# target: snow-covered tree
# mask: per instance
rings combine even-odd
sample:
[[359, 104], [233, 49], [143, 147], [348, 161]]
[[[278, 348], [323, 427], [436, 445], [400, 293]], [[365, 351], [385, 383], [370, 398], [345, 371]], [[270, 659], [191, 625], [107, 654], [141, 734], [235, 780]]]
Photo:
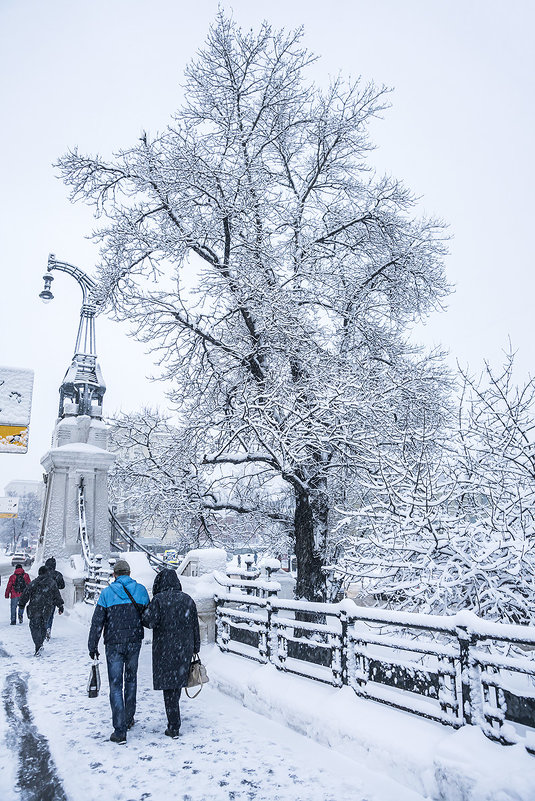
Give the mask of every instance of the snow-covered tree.
[[462, 372], [463, 389], [459, 405], [458, 424], [440, 428], [420, 427], [410, 448], [392, 460], [378, 453], [379, 468], [357, 508], [346, 507], [337, 532], [341, 555], [330, 571], [362, 597], [370, 595], [394, 607], [437, 613], [451, 613], [468, 607], [483, 617], [524, 623], [534, 621], [535, 597], [535, 442], [535, 381], [529, 380], [519, 388], [513, 381], [513, 355], [508, 353], [504, 367], [496, 371], [486, 362], [483, 374], [476, 380]]
[[138, 413], [123, 414], [111, 421], [109, 448], [116, 453], [116, 462], [110, 474], [110, 496], [132, 515], [138, 528], [146, 534], [156, 531], [182, 551], [208, 543], [217, 545], [234, 541], [244, 545], [252, 538], [261, 540], [267, 547], [285, 540], [292, 520], [278, 502], [276, 492], [263, 492], [256, 473], [238, 483], [232, 475], [218, 468], [201, 464], [203, 457], [195, 430], [178, 426], [156, 410], [144, 409]]
[[31, 539], [38, 536], [41, 511], [41, 501], [36, 493], [31, 492], [23, 495], [19, 499], [18, 512], [17, 518], [0, 520], [0, 536], [5, 543], [10, 545], [13, 551], [20, 547], [20, 541], [26, 538]]
[[467, 488], [487, 512], [495, 529], [511, 536], [519, 531], [535, 533], [535, 379], [530, 379], [519, 386], [514, 383], [514, 353], [509, 349], [502, 369], [493, 369], [487, 361], [482, 374], [478, 379], [471, 378], [466, 371], [462, 373], [464, 388], [460, 419], [462, 446], [462, 460]]
[[[362, 599], [372, 596], [396, 608], [421, 609], [429, 605], [429, 588], [427, 578], [433, 560], [443, 549], [452, 516], [449, 510], [455, 503], [456, 482], [451, 470], [452, 459], [451, 420], [446, 397], [435, 397], [438, 381], [430, 382], [427, 404], [423, 403], [425, 388], [416, 383], [413, 371], [414, 396], [396, 399], [396, 424], [389, 429], [390, 437], [378, 430], [370, 450], [371, 462], [367, 475], [352, 487], [340, 509], [341, 514], [332, 535], [337, 544], [335, 559], [329, 568], [329, 573]], [[445, 381], [442, 390], [448, 390]]]
[[509, 348], [502, 368], [496, 369], [486, 362], [482, 373], [476, 380], [463, 371], [464, 388], [461, 406], [459, 427], [461, 440], [459, 482], [463, 490], [460, 504], [468, 523], [468, 537], [471, 541], [475, 565], [480, 564], [477, 605], [490, 611], [493, 616], [504, 617], [516, 622], [525, 622], [534, 620], [535, 595], [535, 379], [531, 378], [518, 386], [514, 380], [514, 354]]
[[[414, 217], [415, 200], [399, 181], [370, 171], [368, 125], [387, 105], [384, 87], [338, 78], [322, 90], [306, 79], [307, 67], [314, 59], [301, 44], [302, 32], [273, 31], [267, 24], [245, 33], [221, 13], [209, 33], [206, 45], [186, 70], [185, 100], [169, 127], [160, 135], [143, 137], [108, 160], [71, 151], [58, 162], [73, 199], [92, 203], [103, 223], [96, 235], [101, 243], [100, 291], [119, 319], [129, 319], [138, 337], [157, 350], [164, 375], [173, 382], [173, 398], [184, 428], [202, 432], [206, 445], [203, 462], [229, 471], [242, 486], [256, 473], [258, 483], [283, 482], [293, 513], [293, 533], [298, 568], [297, 595], [314, 600], [325, 599], [329, 538], [344, 482], [372, 467], [370, 443], [396, 429], [395, 397], [420, 357], [405, 343], [405, 326], [438, 306], [448, 290], [443, 271], [444, 233], [438, 221]], [[434, 368], [421, 365], [422, 386], [435, 381]]]

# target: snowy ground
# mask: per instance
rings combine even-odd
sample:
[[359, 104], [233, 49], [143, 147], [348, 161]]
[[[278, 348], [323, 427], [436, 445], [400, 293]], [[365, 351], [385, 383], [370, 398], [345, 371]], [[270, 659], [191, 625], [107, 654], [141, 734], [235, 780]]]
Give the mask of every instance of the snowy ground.
[[170, 740], [164, 736], [165, 720], [161, 693], [152, 691], [149, 644], [142, 647], [138, 680], [138, 712], [126, 746], [118, 746], [108, 742], [111, 726], [105, 666], [102, 670], [103, 685], [98, 699], [88, 699], [86, 692], [89, 663], [86, 649], [87, 623], [79, 612], [56, 616], [52, 638], [41, 657], [34, 658], [28, 624], [10, 627], [7, 600], [0, 616], [0, 672], [3, 700], [0, 716], [0, 739], [7, 745], [0, 748], [0, 799], [6, 801], [141, 801], [147, 799], [193, 801], [420, 801], [424, 797], [359, 763], [245, 708], [237, 701], [207, 686], [198, 698], [181, 702], [183, 720], [180, 740]]
[[[11, 555], [0, 554], [0, 577], [4, 576], [8, 577], [12, 573], [14, 569], [11, 562]], [[4, 582], [1, 583], [4, 584]]]

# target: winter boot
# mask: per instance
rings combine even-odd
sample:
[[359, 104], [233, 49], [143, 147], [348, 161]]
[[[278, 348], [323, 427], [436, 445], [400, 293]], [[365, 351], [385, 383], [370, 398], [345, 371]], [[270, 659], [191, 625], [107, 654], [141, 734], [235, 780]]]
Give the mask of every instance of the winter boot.
[[165, 735], [174, 739], [178, 738], [179, 736], [179, 730], [176, 730], [168, 728], [165, 731]]
[[109, 740], [112, 742], [119, 744], [124, 744], [127, 742], [126, 735], [121, 735], [117, 734], [114, 730], [110, 736]]

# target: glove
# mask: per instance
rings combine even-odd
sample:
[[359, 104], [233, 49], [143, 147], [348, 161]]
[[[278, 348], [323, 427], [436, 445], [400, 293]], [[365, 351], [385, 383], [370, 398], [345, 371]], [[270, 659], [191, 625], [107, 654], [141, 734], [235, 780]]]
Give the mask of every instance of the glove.
[[64, 608], [62, 607], [61, 606], [58, 610], [58, 614], [63, 614]]
[[89, 655], [92, 660], [98, 659], [100, 655], [98, 651], [97, 649], [97, 651], [93, 651], [89, 652]]

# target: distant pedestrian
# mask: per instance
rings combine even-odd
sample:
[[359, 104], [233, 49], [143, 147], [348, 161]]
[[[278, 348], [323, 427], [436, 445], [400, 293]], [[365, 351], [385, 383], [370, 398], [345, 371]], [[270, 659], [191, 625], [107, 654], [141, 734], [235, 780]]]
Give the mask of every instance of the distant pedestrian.
[[27, 604], [30, 630], [35, 646], [35, 655], [39, 654], [43, 645], [46, 634], [47, 623], [53, 608], [58, 607], [59, 614], [63, 613], [64, 604], [55, 580], [48, 569], [44, 565], [39, 568], [38, 575], [26, 588], [19, 600], [19, 609], [23, 611]]
[[[56, 569], [56, 559], [53, 557], [49, 557], [45, 562], [45, 567], [49, 570], [57, 585], [59, 590], [65, 589], [65, 582], [62, 573]], [[49, 640], [50, 638], [55, 609], [54, 607], [47, 622], [46, 633], [46, 639]]]
[[141, 615], [150, 600], [145, 587], [130, 577], [130, 565], [124, 560], [118, 560], [114, 566], [114, 581], [100, 593], [92, 619], [88, 642], [88, 648], [91, 659], [99, 658], [98, 645], [100, 636], [103, 630], [110, 692], [110, 701], [114, 730], [109, 739], [116, 743], [126, 743], [126, 731], [133, 726], [136, 707], [137, 672], [139, 653], [144, 634]]
[[[29, 575], [25, 572], [23, 567], [20, 564], [15, 567], [14, 573], [9, 578], [5, 593], [5, 598], [10, 599], [11, 605], [11, 625], [16, 625], [17, 617], [17, 609], [19, 600], [27, 586], [31, 580]], [[19, 608], [18, 615], [19, 624], [23, 622], [23, 610]]]
[[179, 579], [175, 571], [170, 569], [164, 569], [156, 576], [153, 587], [153, 598], [143, 615], [143, 625], [153, 629], [152, 658], [153, 686], [156, 691], [162, 689], [168, 724], [165, 734], [170, 737], [178, 737], [181, 723], [179, 703], [182, 688], [187, 686], [190, 666], [193, 654], [197, 654], [200, 649], [200, 638], [198, 618], [196, 606], [192, 598], [182, 591]]

